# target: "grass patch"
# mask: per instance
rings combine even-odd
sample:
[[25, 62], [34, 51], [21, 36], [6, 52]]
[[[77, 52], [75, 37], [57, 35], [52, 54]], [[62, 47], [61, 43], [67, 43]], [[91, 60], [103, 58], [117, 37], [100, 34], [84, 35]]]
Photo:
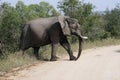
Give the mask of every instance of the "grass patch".
[[85, 41], [83, 44], [83, 49], [87, 49], [97, 47], [107, 46], [114, 45], [119, 45], [120, 43], [120, 39], [110, 38], [106, 38], [108, 39], [99, 40], [91, 42], [92, 41]]
[[25, 65], [31, 64], [37, 60], [33, 57], [28, 56], [27, 54], [23, 56], [23, 55], [20, 54], [20, 52], [16, 52], [16, 53], [8, 55], [9, 56], [5, 58], [0, 60], [0, 72], [3, 71], [1, 72], [6, 71], [8, 71], [14, 68], [19, 67]]
[[[8, 71], [14, 68], [29, 64], [32, 64], [38, 60], [35, 59], [35, 55], [34, 57], [32, 50], [31, 52], [31, 48], [30, 50], [27, 50], [24, 56], [19, 52], [13, 53], [15, 54], [11, 53], [13, 54], [7, 53], [9, 54], [7, 58], [3, 59], [0, 59], [0, 72], [3, 71]], [[85, 40], [87, 41], [84, 41], [83, 45], [83, 49], [87, 49], [91, 48], [104, 46], [115, 45], [119, 45], [120, 43], [120, 39], [108, 38], [108, 39], [93, 41], [94, 42], [89, 41]], [[51, 46], [49, 45], [45, 47], [44, 50], [40, 50], [41, 54], [42, 52], [41, 56], [41, 59], [48, 59], [50, 58], [51, 50]], [[57, 51], [57, 55], [59, 56], [60, 54], [60, 56], [65, 54], [66, 55], [67, 53], [65, 49], [62, 47], [60, 45]], [[77, 52], [78, 50], [78, 45], [79, 47], [78, 43], [74, 43], [76, 44], [71, 44], [71, 49], [72, 47], [73, 52]]]

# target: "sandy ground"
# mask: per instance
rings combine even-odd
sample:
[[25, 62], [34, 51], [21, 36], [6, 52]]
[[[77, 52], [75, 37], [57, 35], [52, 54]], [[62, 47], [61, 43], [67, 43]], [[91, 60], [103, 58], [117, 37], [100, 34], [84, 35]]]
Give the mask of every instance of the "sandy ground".
[[59, 60], [59, 61], [52, 62], [48, 61], [44, 63], [39, 63], [31, 67], [18, 71], [17, 74], [13, 75], [12, 75], [6, 79], [4, 80], [120, 80], [120, 45], [116, 46], [112, 46], [106, 47], [95, 48], [86, 50], [85, 49], [82, 53], [81, 57], [76, 61], [67, 61], [68, 57], [63, 58]]

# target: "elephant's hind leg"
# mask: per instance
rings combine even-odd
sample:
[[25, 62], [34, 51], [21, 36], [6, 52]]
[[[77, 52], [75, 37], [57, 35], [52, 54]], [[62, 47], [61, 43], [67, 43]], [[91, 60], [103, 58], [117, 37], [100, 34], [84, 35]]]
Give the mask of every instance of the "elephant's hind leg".
[[58, 57], [56, 56], [56, 52], [58, 47], [58, 43], [52, 43], [51, 47], [52, 46], [51, 54], [51, 58], [50, 61], [56, 61]]
[[39, 54], [39, 48], [41, 47], [33, 47], [34, 51], [34, 54], [37, 60], [39, 60], [40, 59]]

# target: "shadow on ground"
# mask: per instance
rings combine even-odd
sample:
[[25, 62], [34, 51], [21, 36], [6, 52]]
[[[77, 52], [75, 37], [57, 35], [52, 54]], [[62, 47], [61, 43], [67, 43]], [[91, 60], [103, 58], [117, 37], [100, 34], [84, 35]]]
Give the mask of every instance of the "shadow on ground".
[[116, 50], [117, 53], [120, 53], [120, 50]]

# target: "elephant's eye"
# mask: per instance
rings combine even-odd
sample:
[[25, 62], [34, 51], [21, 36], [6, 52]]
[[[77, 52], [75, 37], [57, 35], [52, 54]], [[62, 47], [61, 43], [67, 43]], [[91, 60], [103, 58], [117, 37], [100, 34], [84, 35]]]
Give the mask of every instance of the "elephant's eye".
[[73, 29], [77, 29], [78, 28], [77, 24], [73, 23], [75, 24], [71, 24], [71, 28]]

